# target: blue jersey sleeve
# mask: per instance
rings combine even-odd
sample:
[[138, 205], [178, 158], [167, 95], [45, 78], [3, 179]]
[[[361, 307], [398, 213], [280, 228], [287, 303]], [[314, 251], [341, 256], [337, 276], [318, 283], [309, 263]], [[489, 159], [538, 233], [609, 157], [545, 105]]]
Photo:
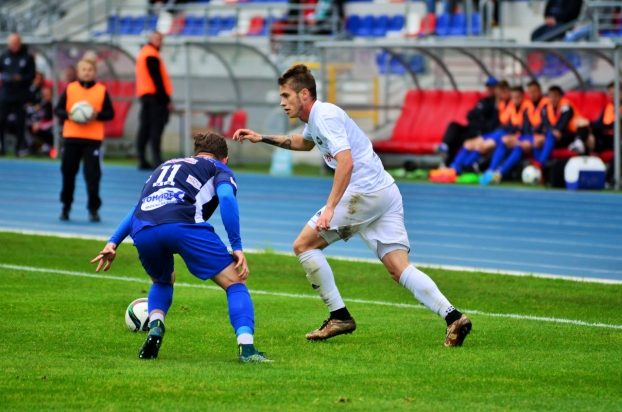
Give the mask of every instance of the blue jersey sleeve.
[[217, 164], [217, 171], [214, 177], [214, 187], [217, 188], [223, 184], [227, 184], [231, 186], [233, 190], [234, 195], [237, 194], [237, 184], [235, 178], [233, 174], [227, 166], [223, 164]]
[[234, 186], [229, 184], [220, 184], [216, 190], [220, 205], [220, 211], [222, 220], [228, 235], [229, 240], [232, 250], [242, 250], [242, 245], [240, 233], [239, 212], [237, 201], [234, 192]]
[[110, 238], [109, 243], [113, 243], [118, 246], [128, 236], [130, 232], [131, 226], [131, 221], [135, 211], [137, 205], [135, 205], [124, 219], [120, 223], [112, 237]]

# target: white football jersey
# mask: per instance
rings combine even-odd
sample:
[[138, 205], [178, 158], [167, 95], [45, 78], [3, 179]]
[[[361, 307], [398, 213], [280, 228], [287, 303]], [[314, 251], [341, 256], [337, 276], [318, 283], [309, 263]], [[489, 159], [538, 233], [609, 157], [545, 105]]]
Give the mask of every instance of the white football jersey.
[[394, 179], [386, 172], [379, 158], [373, 150], [371, 142], [354, 121], [340, 108], [333, 104], [316, 101], [312, 108], [308, 123], [305, 127], [302, 135], [304, 139], [314, 142], [321, 152], [327, 165], [333, 169], [337, 167], [336, 155], [345, 150], [351, 150], [354, 166], [352, 176], [347, 192], [371, 193], [389, 186], [394, 183]]

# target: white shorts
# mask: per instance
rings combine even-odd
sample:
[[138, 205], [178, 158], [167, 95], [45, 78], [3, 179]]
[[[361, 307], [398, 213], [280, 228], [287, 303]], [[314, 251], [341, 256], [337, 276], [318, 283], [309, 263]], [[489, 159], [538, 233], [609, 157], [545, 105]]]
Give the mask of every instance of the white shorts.
[[[320, 232], [321, 236], [326, 240], [329, 245], [340, 240], [347, 241], [357, 233], [380, 260], [388, 253], [395, 250], [410, 250], [409, 242], [404, 223], [404, 217], [401, 193], [395, 184], [393, 184], [376, 192], [366, 194], [346, 192], [336, 207], [330, 224], [332, 228]], [[325, 209], [325, 206], [309, 220], [308, 225], [315, 230], [317, 221]]]

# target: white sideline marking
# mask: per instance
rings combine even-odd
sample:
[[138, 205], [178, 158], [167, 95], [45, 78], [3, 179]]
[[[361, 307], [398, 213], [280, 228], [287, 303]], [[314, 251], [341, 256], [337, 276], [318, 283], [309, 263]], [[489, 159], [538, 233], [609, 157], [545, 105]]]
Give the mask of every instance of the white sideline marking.
[[[410, 262], [419, 268], [425, 268], [469, 272], [477, 272], [490, 274], [514, 276], [529, 276], [539, 278], [554, 279], [578, 282], [596, 283], [605, 284], [622, 284], [622, 280], [602, 278], [582, 277], [578, 276], [525, 272], [509, 270], [505, 270], [452, 265], [445, 265], [417, 262]], [[67, 238], [74, 238], [90, 240], [107, 241], [109, 237], [60, 232], [51, 232], [5, 228], [0, 227], [0, 232]], [[327, 258], [338, 260], [376, 264], [382, 264], [376, 259], [358, 258], [342, 256], [326, 255]], [[271, 251], [270, 253], [283, 256], [296, 256], [291, 252]], [[254, 249], [245, 249], [245, 252], [252, 253], [266, 253], [266, 250]], [[127, 237], [123, 243], [132, 243], [131, 239]]]
[[[513, 314], [491, 313], [477, 310], [461, 309], [466, 313], [493, 317], [497, 317], [558, 323], [592, 327], [597, 327], [622, 330], [622, 325], [618, 325], [599, 323], [593, 323], [577, 320], [558, 318]], [[4, 264], [0, 264], [0, 268], [25, 271], [47, 273], [53, 273], [66, 275], [100, 279], [115, 280], [151, 284], [151, 280], [137, 278], [110, 276], [106, 275], [71, 271]], [[422, 305], [355, 299], [344, 298], [344, 302], [355, 303], [416, 309], [427, 309]], [[319, 299], [318, 295], [311, 295], [276, 292], [257, 290], [251, 290], [252, 294], [285, 297], [300, 299]], [[215, 290], [222, 290], [217, 286], [176, 282], [175, 286]]]

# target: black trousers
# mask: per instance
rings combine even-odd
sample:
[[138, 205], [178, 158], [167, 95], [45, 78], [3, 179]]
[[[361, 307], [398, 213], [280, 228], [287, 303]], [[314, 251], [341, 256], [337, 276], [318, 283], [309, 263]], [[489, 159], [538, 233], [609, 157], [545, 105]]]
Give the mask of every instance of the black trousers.
[[65, 139], [64, 143], [61, 168], [63, 179], [62, 189], [60, 199], [65, 208], [70, 208], [74, 200], [75, 180], [77, 174], [79, 170], [81, 160], [84, 160], [83, 174], [86, 183], [88, 199], [87, 209], [92, 212], [96, 212], [100, 208], [102, 203], [99, 194], [99, 186], [101, 178], [101, 159], [100, 152], [101, 142], [87, 139]]
[[10, 113], [15, 113], [15, 130], [14, 130], [16, 138], [15, 151], [16, 157], [24, 140], [26, 112], [25, 107], [25, 102], [12, 102], [0, 101], [0, 143], [1, 145], [0, 154], [6, 154], [5, 138], [5, 134], [8, 124], [7, 119]]
[[141, 101], [140, 122], [137, 134], [137, 148], [139, 163], [140, 166], [146, 166], [147, 164], [145, 153], [147, 144], [150, 142], [152, 153], [153, 166], [156, 167], [162, 163], [161, 150], [161, 137], [165, 126], [169, 118], [169, 114], [168, 105], [156, 102], [154, 96], [142, 96]]
[[448, 156], [446, 160], [446, 164], [450, 164], [457, 153], [463, 145], [465, 141], [471, 138], [477, 137], [478, 133], [468, 127], [452, 121], [448, 126], [444, 135], [443, 142], [448, 146]]

